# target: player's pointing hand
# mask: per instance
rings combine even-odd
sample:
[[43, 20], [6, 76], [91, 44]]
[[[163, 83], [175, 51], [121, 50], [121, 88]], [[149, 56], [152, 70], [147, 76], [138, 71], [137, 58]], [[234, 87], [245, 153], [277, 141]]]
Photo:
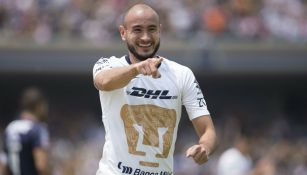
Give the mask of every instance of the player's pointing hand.
[[194, 145], [187, 150], [186, 153], [186, 157], [192, 157], [196, 163], [201, 164], [202, 164], [208, 161], [209, 159], [209, 153], [205, 146], [201, 144], [197, 145]]
[[160, 58], [149, 58], [136, 64], [135, 64], [138, 74], [141, 74], [151, 76], [154, 78], [160, 78], [161, 76], [161, 75], [158, 70], [159, 66], [159, 65], [163, 60], [164, 58], [162, 57], [158, 57]]

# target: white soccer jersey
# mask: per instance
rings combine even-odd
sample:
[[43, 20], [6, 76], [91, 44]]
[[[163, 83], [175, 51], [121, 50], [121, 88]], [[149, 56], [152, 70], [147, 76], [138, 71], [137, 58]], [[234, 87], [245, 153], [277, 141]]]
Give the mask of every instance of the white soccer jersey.
[[[190, 120], [200, 116], [209, 114], [203, 95], [197, 82], [191, 70], [186, 67], [172, 61], [164, 59], [159, 69], [162, 78], [155, 79], [150, 76], [138, 75], [129, 82], [125, 87], [111, 91], [99, 91], [102, 111], [103, 115], [102, 118], [106, 132], [104, 148], [97, 175], [121, 175], [125, 174], [140, 175], [173, 175], [173, 159], [174, 147], [177, 136], [177, 132], [179, 121], [181, 116], [182, 104], [186, 107]], [[128, 66], [131, 62], [127, 56], [120, 57], [100, 58], [93, 68], [93, 74], [94, 78], [101, 71], [118, 67]]]

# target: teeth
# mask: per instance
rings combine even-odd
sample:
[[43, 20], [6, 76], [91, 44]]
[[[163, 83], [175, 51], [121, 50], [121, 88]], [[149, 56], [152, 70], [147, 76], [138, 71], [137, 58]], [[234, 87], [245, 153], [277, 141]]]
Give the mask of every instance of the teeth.
[[152, 45], [150, 44], [145, 44], [147, 45], [141, 44], [138, 45], [141, 47], [148, 47]]

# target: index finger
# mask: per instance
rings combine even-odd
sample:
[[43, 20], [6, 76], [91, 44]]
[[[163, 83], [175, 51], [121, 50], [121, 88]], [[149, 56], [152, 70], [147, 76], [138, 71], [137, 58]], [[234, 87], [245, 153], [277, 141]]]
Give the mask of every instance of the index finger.
[[160, 67], [159, 66], [163, 60], [163, 57], [159, 57], [156, 62], [155, 65], [156, 67]]

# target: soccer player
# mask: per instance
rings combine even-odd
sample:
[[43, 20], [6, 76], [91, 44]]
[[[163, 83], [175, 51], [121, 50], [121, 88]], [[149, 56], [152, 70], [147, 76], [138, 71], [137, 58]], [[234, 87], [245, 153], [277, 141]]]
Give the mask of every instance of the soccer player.
[[216, 135], [213, 123], [209, 113], [201, 90], [192, 72], [189, 68], [155, 54], [159, 50], [161, 28], [159, 17], [156, 11], [146, 4], [136, 4], [127, 11], [124, 16], [122, 25], [120, 25], [119, 30], [122, 40], [127, 43], [128, 54], [119, 58], [113, 56], [109, 58], [102, 58], [98, 60], [93, 69], [93, 75], [95, 87], [99, 90], [101, 106], [103, 114], [102, 118], [106, 132], [106, 139], [102, 158], [99, 164], [97, 175], [117, 175], [128, 174], [139, 175], [143, 174], [158, 175], [169, 175], [174, 174], [173, 167], [173, 155], [178, 126], [181, 115], [182, 104], [186, 107], [189, 117], [192, 122], [199, 137], [199, 142], [187, 149], [186, 156], [194, 159], [196, 163], [202, 164], [208, 161], [209, 155], [213, 152], [216, 141]]
[[48, 164], [47, 151], [49, 143], [49, 138], [47, 129], [45, 124], [43, 123], [46, 119], [48, 110], [47, 101], [41, 93], [37, 88], [30, 88], [25, 90], [22, 96], [21, 101], [21, 112], [18, 119], [13, 121], [9, 124], [5, 130], [4, 137], [4, 149], [6, 154], [7, 160], [6, 174], [11, 175], [44, 175], [48, 174]]

